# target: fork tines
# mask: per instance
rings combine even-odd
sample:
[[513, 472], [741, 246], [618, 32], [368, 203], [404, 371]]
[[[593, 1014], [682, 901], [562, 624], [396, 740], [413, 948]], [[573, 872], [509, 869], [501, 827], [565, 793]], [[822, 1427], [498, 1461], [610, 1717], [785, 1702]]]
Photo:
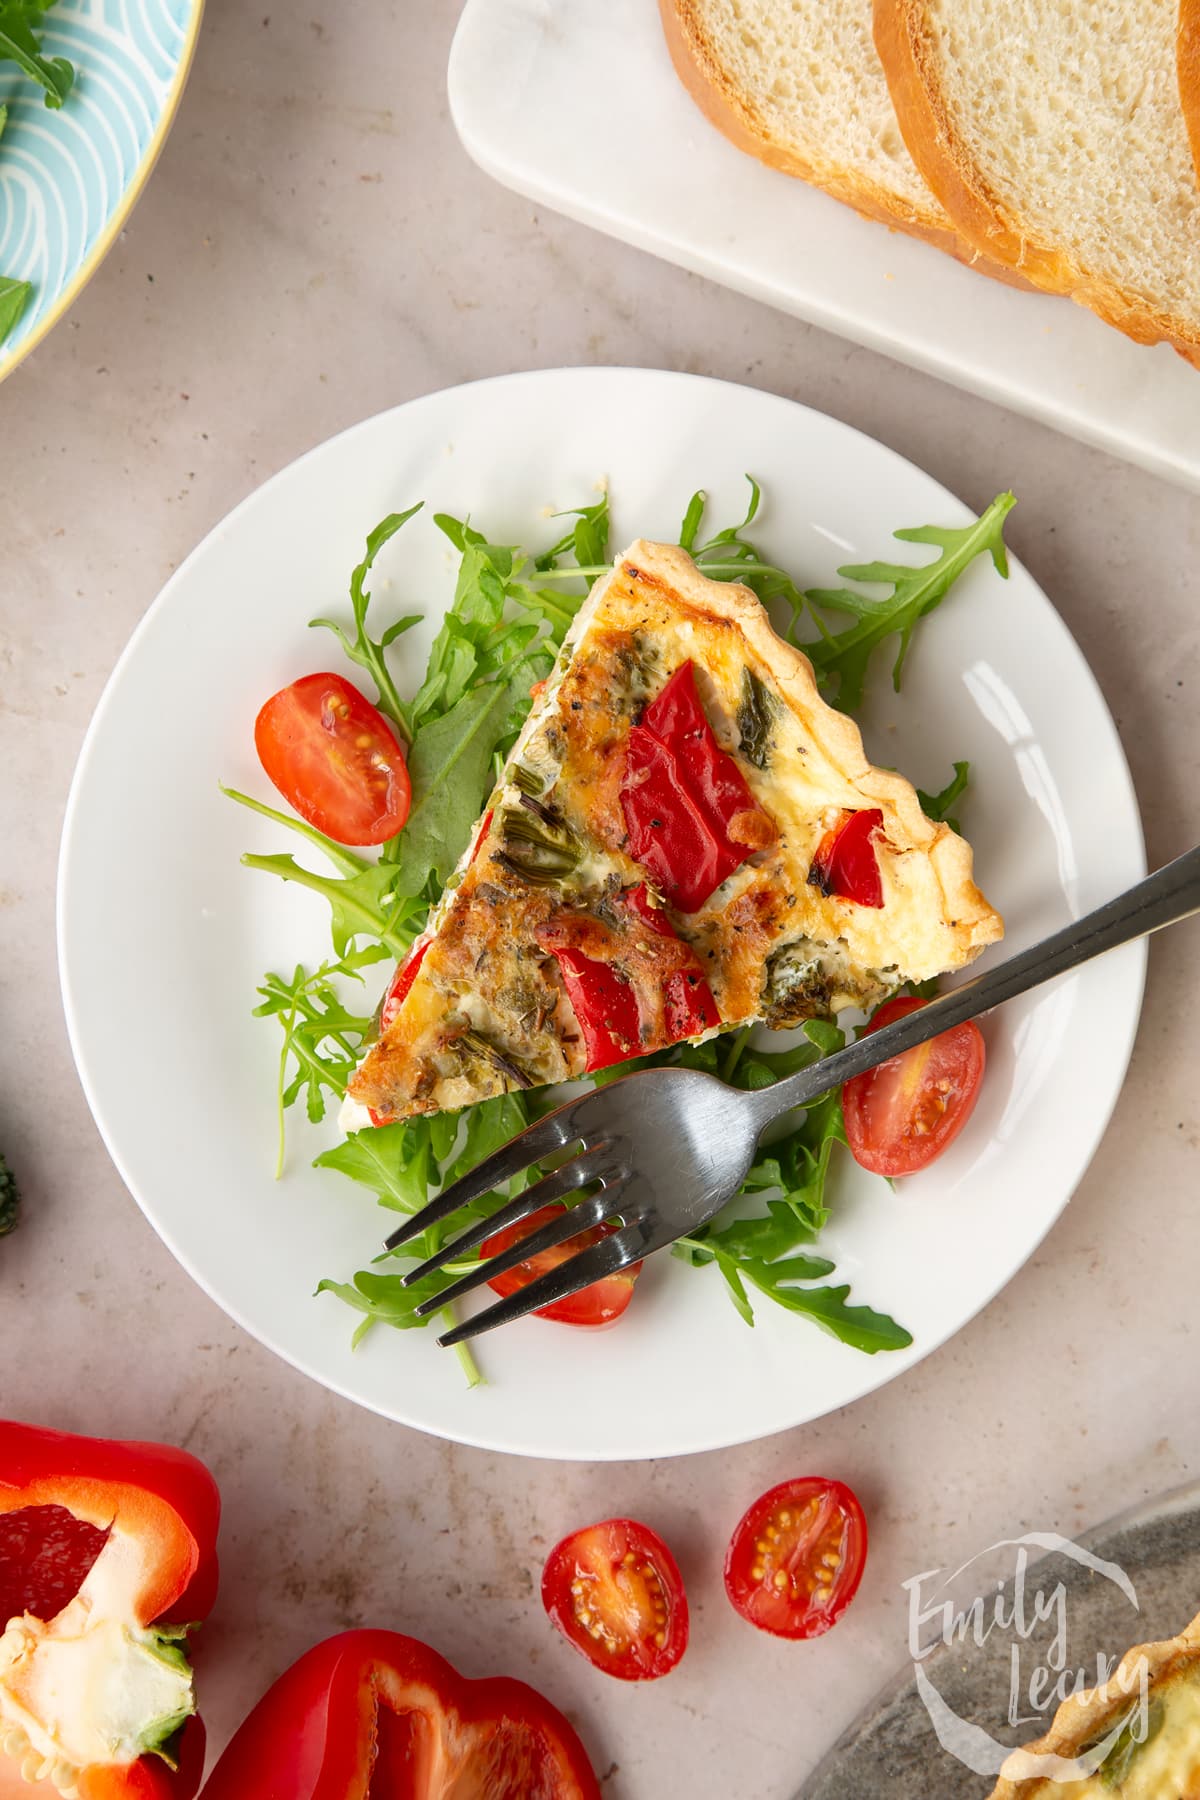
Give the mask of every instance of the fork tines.
[[[479, 1248], [491, 1236], [514, 1225], [545, 1206], [581, 1192], [586, 1196], [504, 1251], [484, 1260], [416, 1308], [418, 1316], [426, 1317], [528, 1259], [584, 1233], [618, 1210], [615, 1193], [622, 1180], [606, 1144], [582, 1143], [573, 1123], [574, 1101], [527, 1128], [395, 1229], [386, 1240], [386, 1250], [393, 1251], [523, 1174], [548, 1157], [570, 1150], [569, 1160], [540, 1177], [486, 1218], [477, 1220], [401, 1277], [409, 1287]], [[438, 1339], [450, 1346], [573, 1294], [638, 1259], [644, 1252], [639, 1230], [627, 1227], [586, 1248]]]
[[474, 1202], [518, 1176], [539, 1160], [569, 1146], [574, 1140], [564, 1116], [572, 1110], [569, 1104], [520, 1133], [396, 1228], [385, 1241], [385, 1248], [392, 1251], [438, 1224], [460, 1208]]
[[[439, 1344], [449, 1347], [472, 1338], [564, 1299], [640, 1260], [649, 1247], [644, 1241], [641, 1222], [634, 1221], [567, 1260], [439, 1337]], [[486, 1279], [491, 1267], [490, 1263], [482, 1265], [481, 1279]], [[527, 1256], [531, 1237], [520, 1247]]]

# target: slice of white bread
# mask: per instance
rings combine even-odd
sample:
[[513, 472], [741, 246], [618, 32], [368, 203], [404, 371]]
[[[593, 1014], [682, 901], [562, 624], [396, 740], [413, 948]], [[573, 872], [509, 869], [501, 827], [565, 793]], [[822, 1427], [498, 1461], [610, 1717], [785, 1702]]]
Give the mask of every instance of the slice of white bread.
[[658, 0], [667, 41], [677, 73], [704, 113], [733, 143], [767, 163], [823, 189], [863, 214], [920, 236], [969, 262], [977, 255], [957, 235], [912, 162], [899, 131], [871, 33], [871, 0]]
[[1200, 194], [1181, 102], [1177, 55], [1179, 0], [875, 0], [875, 38], [903, 136], [920, 171], [960, 232], [984, 253], [1046, 291], [1067, 294], [1142, 343], [1169, 341], [1193, 362], [1200, 353]]

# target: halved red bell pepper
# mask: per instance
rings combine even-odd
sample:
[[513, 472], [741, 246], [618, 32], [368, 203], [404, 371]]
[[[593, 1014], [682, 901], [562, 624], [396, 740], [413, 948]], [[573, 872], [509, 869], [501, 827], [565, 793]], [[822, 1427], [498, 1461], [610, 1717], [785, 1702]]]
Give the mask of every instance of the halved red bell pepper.
[[875, 831], [882, 827], [883, 815], [880, 809], [843, 810], [835, 825], [821, 838], [807, 880], [825, 895], [844, 898], [863, 906], [880, 908], [884, 905], [882, 885], [876, 854], [871, 841]]
[[681, 912], [694, 912], [751, 853], [774, 842], [775, 827], [756, 802], [734, 758], [720, 749], [696, 692], [693, 663], [682, 663], [630, 732], [620, 792], [630, 855], [648, 871], [659, 889]]
[[183, 1642], [189, 1625], [205, 1617], [216, 1595], [219, 1498], [212, 1476], [196, 1458], [168, 1446], [74, 1436], [22, 1423], [0, 1421], [0, 1800], [30, 1800], [30, 1782], [42, 1778], [78, 1800], [191, 1800], [199, 1785], [205, 1745]]
[[206, 1784], [203, 1800], [378, 1800], [599, 1800], [600, 1789], [579, 1739], [565, 1718], [534, 1689], [510, 1677], [468, 1681], [426, 1644], [395, 1632], [363, 1629], [343, 1633], [314, 1646], [277, 1680], [237, 1731]]

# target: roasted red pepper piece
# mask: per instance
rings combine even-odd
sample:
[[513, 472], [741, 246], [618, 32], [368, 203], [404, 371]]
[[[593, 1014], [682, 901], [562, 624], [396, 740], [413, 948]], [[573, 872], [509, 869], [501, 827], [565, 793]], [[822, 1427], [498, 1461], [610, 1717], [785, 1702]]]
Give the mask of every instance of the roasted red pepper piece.
[[882, 827], [883, 815], [879, 808], [843, 812], [837, 823], [823, 836], [811, 865], [808, 881], [826, 895], [840, 897], [867, 907], [880, 908], [884, 903], [878, 862], [871, 840], [873, 832]]
[[[696, 1036], [720, 1024], [720, 1014], [714, 997], [698, 963], [694, 971], [679, 971], [669, 976], [664, 989], [665, 1024], [671, 1041], [675, 1042]], [[675, 934], [662, 909], [654, 906], [644, 885], [623, 892], [622, 899], [641, 921], [659, 936], [675, 938]]]
[[[205, 1736], [193, 1704], [181, 1628], [206, 1616], [216, 1595], [219, 1498], [211, 1475], [195, 1458], [168, 1446], [88, 1439], [15, 1422], [0, 1422], [0, 1800], [27, 1800], [32, 1791], [23, 1770], [74, 1788], [82, 1800], [191, 1800], [199, 1785]], [[42, 1717], [45, 1687], [58, 1688], [54, 1718]], [[103, 1716], [92, 1710], [103, 1695]]]
[[611, 965], [591, 959], [575, 948], [554, 948], [565, 988], [585, 1043], [587, 1053], [586, 1072], [599, 1070], [637, 1055], [642, 1047], [640, 1039], [640, 1012], [636, 993], [632, 985], [620, 977]]
[[394, 1021], [415, 981], [425, 956], [433, 940], [428, 939], [411, 952], [403, 963], [398, 966], [383, 1001], [380, 1012], [379, 1027], [381, 1033], [386, 1032]]
[[648, 870], [659, 890], [682, 912], [695, 912], [753, 850], [764, 848], [776, 837], [773, 825], [756, 802], [733, 757], [720, 749], [696, 693], [693, 663], [684, 662], [630, 732], [620, 794], [631, 856]]
[[472, 865], [477, 857], [493, 821], [495, 809], [491, 808], [486, 812], [481, 822], [472, 847], [469, 861]]
[[[414, 983], [433, 940], [427, 939], [416, 947], [396, 969], [391, 983], [384, 997], [379, 1013], [379, 1030], [381, 1035], [388, 1030], [398, 1015]], [[474, 861], [486, 837], [494, 815], [494, 809], [484, 814], [472, 848], [470, 862]], [[387, 1122], [379, 1117], [372, 1113], [376, 1123]]]
[[[644, 884], [615, 896], [612, 907], [623, 911], [628, 922], [616, 929], [596, 917], [561, 914], [538, 932], [539, 943], [557, 959], [562, 978], [586, 1047], [586, 1069], [589, 1073], [703, 1033], [721, 1022], [717, 1006], [694, 952], [678, 938], [662, 908], [654, 905]], [[665, 955], [653, 952], [647, 940], [647, 929], [654, 939], [670, 942], [672, 950]]]
[[333, 1637], [311, 1649], [277, 1680], [236, 1733], [206, 1785], [204, 1800], [401, 1800], [597, 1800], [601, 1792], [578, 1737], [560, 1713], [530, 1686], [508, 1677], [469, 1681], [423, 1642], [387, 1630], [355, 1630]]
[[[398, 1015], [408, 994], [414, 983], [425, 956], [433, 940], [429, 939], [410, 952], [405, 961], [397, 966], [391, 983], [384, 997], [379, 1010], [379, 1031], [381, 1035], [387, 1031]], [[390, 1116], [373, 1108], [368, 1108], [371, 1124], [378, 1127], [391, 1122]]]

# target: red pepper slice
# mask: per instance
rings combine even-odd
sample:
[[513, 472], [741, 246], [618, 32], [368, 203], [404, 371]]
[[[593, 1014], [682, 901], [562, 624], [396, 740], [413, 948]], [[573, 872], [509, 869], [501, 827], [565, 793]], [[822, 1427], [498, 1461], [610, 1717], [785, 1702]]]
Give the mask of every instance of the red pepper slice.
[[474, 863], [487, 835], [494, 817], [495, 809], [491, 808], [485, 814], [480, 824], [470, 855], [468, 866]]
[[[391, 983], [383, 999], [379, 1013], [379, 1032], [381, 1036], [388, 1030], [398, 1015], [408, 994], [414, 983], [425, 956], [433, 940], [429, 938], [409, 954], [405, 961], [397, 966]], [[378, 1127], [392, 1122], [389, 1115], [368, 1106], [368, 1111], [372, 1125]]]
[[353, 1630], [329, 1639], [307, 1652], [274, 1683], [236, 1733], [206, 1784], [204, 1800], [363, 1800], [368, 1793], [404, 1800], [443, 1800], [451, 1794], [495, 1800], [600, 1800], [600, 1789], [579, 1738], [564, 1717], [534, 1689], [512, 1678], [467, 1680], [426, 1644], [388, 1630]]
[[[95, 1692], [122, 1681], [122, 1665], [109, 1658], [130, 1657], [133, 1681], [172, 1633], [162, 1620], [199, 1621], [210, 1611], [217, 1584], [216, 1538], [220, 1503], [213, 1478], [198, 1460], [169, 1446], [83, 1438], [16, 1422], [0, 1421], [0, 1740], [15, 1747], [0, 1753], [0, 1795], [32, 1792], [20, 1773], [25, 1763], [74, 1771], [73, 1782], [83, 1800], [191, 1800], [199, 1785], [203, 1762], [204, 1730], [195, 1714], [188, 1719], [179, 1742], [165, 1741], [158, 1752], [89, 1754], [87, 1744], [111, 1743], [104, 1718], [62, 1707], [53, 1720], [38, 1717], [38, 1672], [52, 1671], [59, 1645], [70, 1639], [72, 1658], [80, 1657], [91, 1634], [103, 1681], [90, 1684]], [[10, 1650], [21, 1638], [22, 1661], [6, 1658], [2, 1643], [8, 1625]], [[166, 1721], [147, 1717], [147, 1730]]]
[[553, 948], [566, 990], [588, 1051], [586, 1068], [589, 1073], [636, 1056], [642, 1047], [640, 1039], [640, 1015], [636, 993], [631, 984], [621, 979], [611, 965], [593, 960], [574, 948]]
[[867, 907], [880, 908], [884, 905], [882, 885], [877, 859], [871, 840], [873, 832], [883, 826], [883, 813], [878, 808], [843, 812], [836, 825], [823, 836], [811, 865], [808, 881], [827, 896], [841, 897]]
[[408, 994], [414, 983], [425, 956], [433, 940], [427, 939], [411, 952], [403, 963], [398, 966], [383, 1001], [380, 1012], [379, 1027], [381, 1035], [388, 1030], [398, 1015]]
[[[379, 1026], [380, 1035], [386, 1032], [397, 1017], [412, 986], [433, 940], [427, 938], [397, 967], [380, 1009]], [[486, 837], [494, 815], [494, 809], [490, 809], [483, 817], [472, 848], [470, 861], [474, 862]], [[382, 1117], [374, 1118], [376, 1123], [386, 1122]]]
[[586, 1047], [586, 1071], [590, 1073], [697, 1035], [721, 1023], [717, 1005], [695, 954], [678, 939], [665, 912], [654, 905], [644, 884], [615, 897], [628, 916], [633, 935], [643, 928], [676, 946], [677, 954], [664, 959], [648, 956], [644, 935], [641, 945], [624, 944], [645, 996], [648, 982], [662, 995], [661, 1014], [656, 1003], [643, 1012], [635, 982], [624, 978], [606, 957], [588, 955], [587, 950], [608, 944], [619, 960], [624, 938], [597, 920], [562, 917], [538, 933], [541, 944], [555, 956]]
[[[678, 971], [668, 978], [664, 991], [664, 1011], [666, 1028], [671, 1042], [679, 1042], [720, 1025], [720, 1014], [714, 996], [697, 962], [695, 971]], [[653, 906], [645, 884], [624, 892], [621, 898], [640, 920], [660, 937], [676, 938], [662, 908]]]
[[696, 693], [693, 663], [684, 662], [630, 732], [620, 794], [631, 855], [648, 870], [661, 892], [683, 912], [695, 912], [753, 850], [773, 842], [774, 830], [751, 793], [734, 759], [720, 749]]

